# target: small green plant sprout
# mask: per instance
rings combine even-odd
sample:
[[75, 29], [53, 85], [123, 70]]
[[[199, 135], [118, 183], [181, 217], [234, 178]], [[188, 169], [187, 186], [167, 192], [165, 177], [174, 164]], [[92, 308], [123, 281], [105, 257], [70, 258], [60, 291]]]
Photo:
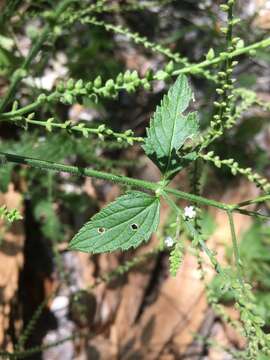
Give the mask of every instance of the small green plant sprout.
[[[147, 136], [142, 147], [146, 153], [158, 167], [162, 174], [162, 178], [156, 191], [154, 197], [145, 193], [136, 191], [131, 191], [120, 197], [106, 207], [99, 213], [93, 217], [91, 221], [86, 224], [82, 228], [69, 244], [70, 249], [94, 253], [113, 251], [118, 249], [125, 250], [130, 248], [139, 246], [143, 241], [148, 240], [151, 235], [157, 228], [159, 221], [160, 201], [159, 197], [163, 194], [163, 187], [171, 179], [185, 166], [188, 160], [196, 159], [194, 154], [191, 149], [182, 156], [179, 154], [179, 150], [183, 147], [187, 140], [196, 136], [198, 132], [198, 117], [196, 113], [190, 113], [183, 115], [193, 97], [192, 92], [185, 75], [180, 75], [163, 99], [160, 106], [156, 110], [150, 122], [150, 126], [147, 130]], [[191, 206], [185, 208], [185, 216], [192, 219], [195, 215], [195, 209]]]
[[6, 205], [4, 205], [0, 207], [0, 219], [3, 219], [11, 223], [15, 221], [20, 220], [23, 218], [17, 209], [13, 209], [9, 210], [7, 209]]

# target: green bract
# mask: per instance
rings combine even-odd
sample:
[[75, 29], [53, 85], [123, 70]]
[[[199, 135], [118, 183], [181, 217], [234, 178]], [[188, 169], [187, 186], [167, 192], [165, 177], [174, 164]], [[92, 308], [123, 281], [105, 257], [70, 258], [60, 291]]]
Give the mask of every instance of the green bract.
[[175, 172], [180, 170], [184, 165], [185, 162], [191, 158], [189, 157], [180, 158], [177, 152], [182, 147], [186, 140], [195, 136], [198, 132], [198, 118], [195, 112], [184, 115], [183, 113], [187, 108], [193, 96], [192, 91], [188, 83], [187, 79], [184, 75], [180, 75], [174, 84], [170, 89], [167, 95], [164, 96], [160, 106], [158, 106], [154, 115], [150, 122], [150, 126], [147, 130], [147, 137], [143, 146], [146, 153], [159, 168], [166, 178], [171, 177]]
[[158, 198], [142, 192], [135, 191], [131, 191], [120, 197], [103, 209], [97, 214], [87, 223], [86, 223], [72, 240], [68, 248], [86, 252], [99, 253], [117, 250], [117, 249], [126, 250], [132, 247], [136, 247], [141, 244], [144, 240], [148, 240], [151, 235], [157, 228], [159, 222], [160, 202]]

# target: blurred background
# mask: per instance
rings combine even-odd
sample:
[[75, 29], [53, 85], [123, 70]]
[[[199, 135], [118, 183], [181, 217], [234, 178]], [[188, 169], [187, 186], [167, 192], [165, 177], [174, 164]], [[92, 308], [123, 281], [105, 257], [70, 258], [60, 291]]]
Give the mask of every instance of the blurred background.
[[[171, 234], [173, 218], [169, 208], [163, 205], [159, 230], [147, 244], [131, 252], [96, 255], [67, 251], [67, 245], [71, 238], [90, 217], [120, 194], [124, 188], [104, 181], [53, 173], [10, 164], [0, 164], [0, 203], [20, 210], [24, 219], [10, 225], [2, 220], [0, 230], [0, 348], [11, 351], [19, 340], [25, 349], [32, 349], [23, 358], [51, 360], [56, 359], [194, 359], [225, 360], [235, 358], [232, 352], [245, 348], [245, 340], [230, 323], [225, 322], [219, 308], [211, 306], [207, 299], [213, 290], [218, 295], [218, 282], [212, 269], [207, 270], [208, 287], [201, 281], [197, 261], [187, 239], [187, 249], [180, 269], [176, 277], [170, 277], [168, 269], [168, 248], [158, 252], [153, 250]], [[32, 65], [29, 73], [19, 87], [16, 95], [22, 106], [34, 101], [41, 92], [50, 92], [58, 82], [69, 78], [93, 80], [99, 75], [105, 80], [115, 77], [128, 69], [135, 70], [143, 77], [150, 68], [156, 72], [168, 62], [162, 54], [136, 44], [125, 35], [106, 31], [101, 27], [77, 22], [70, 28], [59, 28], [57, 38], [48, 40]], [[225, 19], [219, 7], [220, 1], [203, 0], [159, 1], [139, 1], [132, 9], [133, 1], [110, 1], [116, 10], [95, 15], [100, 20], [125, 27], [186, 57], [190, 63], [202, 62], [210, 48], [214, 48], [216, 54], [224, 49], [225, 39], [221, 30]], [[95, 136], [87, 138], [56, 130], [48, 132], [45, 128], [0, 122], [0, 150], [70, 164], [85, 166], [152, 181], [159, 181], [159, 171], [144, 155], [139, 145], [132, 146], [112, 140], [103, 141]], [[269, 179], [270, 175], [269, 151], [270, 147], [270, 53], [268, 48], [254, 54], [242, 56], [235, 70], [236, 86], [254, 91], [260, 101], [266, 104], [263, 108], [255, 104], [243, 112], [237, 124], [211, 147], [223, 159], [233, 158], [244, 167], [250, 167]], [[132, 128], [136, 136], [144, 136], [151, 115], [172, 82], [155, 81], [151, 90], [139, 88], [133, 94], [122, 90], [116, 99], [89, 98], [72, 105], [46, 104], [35, 113], [41, 121], [53, 116], [61, 122], [71, 119], [72, 123], [83, 122], [92, 128], [104, 124], [115, 131], [122, 132]], [[10, 77], [25, 57], [44, 24], [44, 19], [40, 15], [55, 7], [56, 1], [2, 0], [0, 4], [0, 97], [7, 91]], [[265, 330], [269, 332], [270, 318], [270, 225], [238, 214], [235, 219], [246, 278], [253, 284], [258, 309], [266, 322]], [[202, 195], [232, 204], [259, 195], [259, 189], [240, 176], [234, 176], [225, 168], [218, 169], [208, 163], [202, 167]], [[270, 0], [238, 0], [235, 11], [241, 22], [235, 27], [235, 34], [248, 45], [270, 35]], [[218, 211], [203, 211], [203, 228], [208, 237], [208, 245], [216, 251], [222, 264], [230, 264], [232, 256], [230, 235], [226, 215]], [[216, 96], [214, 83], [196, 73], [189, 77], [197, 101], [192, 106], [199, 111], [201, 128], [205, 129], [210, 121]], [[229, 295], [219, 294], [223, 309], [234, 320], [240, 318]], [[188, 173], [184, 170], [174, 181], [174, 186], [190, 192]], [[269, 208], [261, 206], [261, 210], [268, 214]], [[211, 72], [216, 73], [220, 68], [212, 68]]]

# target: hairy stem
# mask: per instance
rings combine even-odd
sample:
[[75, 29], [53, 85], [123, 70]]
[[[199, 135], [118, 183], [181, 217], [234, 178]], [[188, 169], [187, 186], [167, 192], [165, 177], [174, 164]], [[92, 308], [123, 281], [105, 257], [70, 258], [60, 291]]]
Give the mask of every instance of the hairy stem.
[[[191, 64], [173, 72], [172, 75], [177, 77], [179, 74], [196, 73], [196, 71], [221, 62], [225, 60], [223, 56], [219, 56], [211, 60], [206, 60], [200, 63], [196, 64]], [[270, 46], [270, 37], [265, 39], [245, 47], [227, 53], [227, 57], [231, 59], [249, 52], [249, 51], [258, 49], [259, 48], [265, 48]], [[36, 101], [32, 103], [15, 111], [12, 111], [1, 114], [0, 121], [9, 118], [22, 115], [29, 112], [33, 111], [41, 105], [40, 101]], [[57, 92], [52, 92], [48, 97], [48, 101], [50, 101], [50, 98], [57, 100], [58, 96], [59, 97]], [[0, 105], [0, 114], [3, 109]]]
[[236, 266], [238, 279], [240, 284], [243, 285], [243, 282], [241, 270], [241, 263], [239, 251], [237, 241], [235, 229], [232, 212], [230, 211], [227, 212], [227, 213], [229, 221], [231, 234], [232, 242], [233, 246], [234, 258]]
[[0, 152], [0, 157], [1, 155], [3, 161], [6, 161], [20, 164], [29, 165], [29, 166], [46, 170], [51, 170], [60, 172], [64, 172], [80, 176], [93, 177], [117, 183], [124, 185], [128, 185], [136, 187], [143, 188], [154, 191], [158, 190], [158, 184], [137, 179], [130, 178], [125, 176], [117, 175], [95, 170], [88, 168], [84, 168], [77, 166], [66, 165], [44, 160], [35, 159], [30, 157], [11, 154]]
[[[173, 72], [174, 76], [185, 73], [189, 73], [196, 72], [197, 69], [199, 69], [207, 67], [211, 65], [217, 64], [225, 60], [223, 56], [219, 56], [211, 60], [206, 60], [200, 63], [191, 65], [180, 69]], [[231, 59], [249, 52], [252, 50], [255, 50], [261, 48], [265, 48], [270, 46], [270, 37], [267, 38], [260, 41], [245, 47], [226, 53], [227, 57]]]
[[173, 195], [181, 199], [207, 206], [211, 206], [226, 211], [232, 211], [241, 213], [245, 215], [249, 215], [253, 216], [256, 215], [260, 216], [260, 214], [238, 208], [237, 205], [231, 204], [227, 204], [210, 199], [204, 198], [204, 197], [188, 193], [165, 186], [164, 184], [140, 180], [120, 175], [114, 175], [106, 172], [98, 171], [93, 169], [80, 167], [78, 166], [66, 165], [44, 160], [37, 159], [26, 156], [11, 154], [3, 152], [0, 152], [0, 160], [3, 162], [10, 162], [29, 166], [46, 170], [50, 170], [60, 172], [64, 172], [80, 176], [92, 177], [124, 185], [141, 188], [155, 192], [159, 192]]
[[254, 199], [248, 200], [240, 203], [235, 206], [238, 208], [250, 205], [255, 204], [261, 203], [266, 201], [270, 201], [270, 195], [264, 195], [266, 196], [261, 196]]
[[165, 192], [162, 192], [162, 194], [171, 208], [176, 212], [177, 216], [181, 215], [188, 230], [190, 235], [194, 239], [197, 244], [199, 244], [203, 251], [205, 252], [209, 259], [211, 263], [214, 267], [217, 272], [217, 273], [224, 274], [222, 267], [221, 267], [216, 258], [212, 252], [208, 247], [200, 234], [192, 224], [191, 221], [186, 221], [182, 211], [174, 202]]

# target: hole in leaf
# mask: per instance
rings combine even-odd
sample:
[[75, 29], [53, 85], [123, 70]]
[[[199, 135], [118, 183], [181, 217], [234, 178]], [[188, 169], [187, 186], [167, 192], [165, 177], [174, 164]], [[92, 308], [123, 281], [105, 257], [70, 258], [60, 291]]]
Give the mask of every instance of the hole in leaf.
[[102, 234], [105, 232], [105, 228], [103, 227], [99, 227], [98, 230], [99, 233]]
[[134, 223], [131, 225], [132, 230], [137, 230], [138, 229], [138, 225]]

